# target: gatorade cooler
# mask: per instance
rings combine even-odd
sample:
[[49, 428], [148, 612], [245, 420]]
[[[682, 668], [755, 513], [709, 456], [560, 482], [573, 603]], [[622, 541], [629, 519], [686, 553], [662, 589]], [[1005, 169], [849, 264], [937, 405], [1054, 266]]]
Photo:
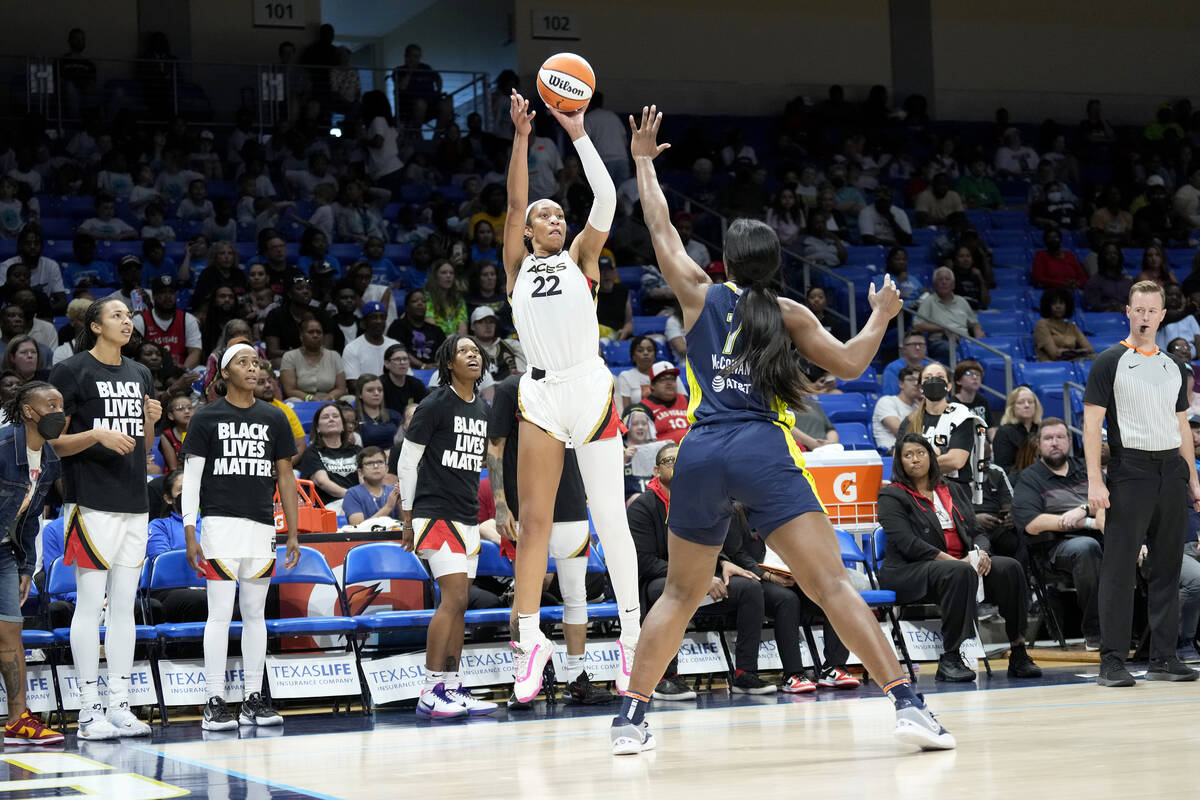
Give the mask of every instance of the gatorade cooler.
[[842, 450], [821, 448], [804, 454], [806, 467], [814, 479], [818, 496], [824, 505], [834, 526], [851, 532], [862, 531], [871, 532], [877, 525], [877, 499], [882, 480], [882, 463], [880, 455], [876, 451], [860, 450]]

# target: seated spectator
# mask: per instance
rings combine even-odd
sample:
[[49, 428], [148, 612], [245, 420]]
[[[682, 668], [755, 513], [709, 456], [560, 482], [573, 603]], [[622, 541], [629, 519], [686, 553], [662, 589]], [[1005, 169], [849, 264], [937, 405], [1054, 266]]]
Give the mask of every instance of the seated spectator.
[[384, 373], [381, 377], [384, 391], [384, 406], [390, 409], [395, 409], [402, 412], [410, 405], [419, 404], [429, 392], [426, 386], [419, 380], [409, 373], [411, 362], [409, 355], [402, 344], [396, 344], [387, 348], [384, 355]]
[[469, 313], [472, 317], [479, 308], [486, 307], [492, 312], [496, 320], [497, 334], [503, 336], [512, 332], [511, 312], [499, 268], [495, 262], [484, 260], [475, 263], [471, 274], [466, 300]]
[[67, 311], [68, 323], [59, 330], [59, 339], [61, 343], [53, 352], [51, 364], [57, 364], [75, 354], [75, 342], [83, 327], [87, 309], [93, 301], [81, 297], [73, 300], [68, 304]]
[[656, 440], [654, 423], [648, 410], [639, 403], [629, 407], [621, 418], [627, 429], [625, 439], [624, 462], [624, 474], [626, 502], [630, 502], [645, 490], [647, 484], [654, 476], [655, 457], [660, 449], [672, 442]]
[[1190, 171], [1188, 175], [1188, 182], [1178, 188], [1173, 198], [1173, 207], [1175, 214], [1185, 221], [1190, 229], [1200, 228], [1200, 165]]
[[[183, 521], [180, 508], [183, 480], [183, 469], [172, 469], [162, 481], [162, 503], [169, 511], [166, 516], [149, 520], [146, 557], [151, 560], [166, 552], [186, 549]], [[161, 618], [156, 615], [154, 623], [169, 623], [200, 622], [207, 619], [207, 593], [204, 587], [179, 587], [171, 589], [158, 589], [149, 594], [161, 609]], [[198, 540], [202, 542], [202, 517], [196, 516], [195, 533]]]
[[975, 415], [972, 409], [951, 400], [949, 393], [951, 386], [950, 374], [945, 366], [936, 361], [924, 366], [919, 377], [922, 397], [913, 412], [903, 420], [897, 434], [899, 440], [908, 432], [920, 433], [937, 448], [937, 459], [939, 471], [944, 479], [969, 486], [977, 468], [979, 454], [976, 450], [977, 427], [987, 424]]
[[217, 241], [212, 244], [207, 266], [197, 277], [191, 297], [191, 308], [198, 309], [206, 307], [218, 286], [229, 286], [239, 295], [244, 293], [248, 287], [246, 272], [239, 266], [236, 248], [228, 241]]
[[[630, 357], [634, 366], [620, 373], [617, 378], [614, 390], [614, 399], [619, 413], [632, 404], [639, 403], [650, 393], [651, 370], [655, 363], [657, 352], [657, 344], [651, 336], [642, 335], [632, 338], [630, 348]], [[680, 394], [686, 394], [680, 382], [678, 390]]]
[[309, 317], [300, 322], [300, 347], [285, 352], [280, 360], [279, 381], [285, 399], [328, 402], [340, 399], [347, 394], [347, 383], [342, 358], [337, 352], [324, 346], [325, 339], [324, 324], [316, 317]]
[[1036, 436], [1043, 417], [1043, 408], [1037, 395], [1027, 386], [1021, 385], [1012, 390], [1006, 399], [1006, 405], [993, 440], [993, 463], [1005, 470], [1014, 481], [1020, 472], [1031, 464], [1036, 457]]
[[1146, 180], [1146, 204], [1134, 213], [1133, 224], [1133, 243], [1137, 246], [1148, 246], [1156, 241], [1164, 243], [1174, 240], [1185, 244], [1188, 237], [1186, 221], [1173, 212], [1165, 183], [1161, 176], [1153, 175]]
[[1043, 673], [1027, 654], [1024, 633], [1030, 590], [1020, 563], [1002, 555], [989, 555], [992, 545], [978, 526], [966, 486], [943, 480], [934, 448], [924, 437], [914, 433], [900, 437], [890, 485], [881, 488], [878, 501], [879, 521], [887, 536], [886, 552], [878, 575], [881, 588], [893, 590], [899, 603], [925, 602], [940, 605], [944, 646], [935, 678], [944, 682], [971, 682], [976, 674], [964, 664], [960, 649], [965, 640], [976, 633], [978, 583], [983, 582], [984, 596], [998, 606], [1011, 647], [1008, 671], [1009, 677], [1036, 678]]
[[[901, 296], [906, 305], [914, 305], [923, 290], [919, 280], [911, 275], [908, 268], [909, 258], [907, 250], [899, 246], [894, 246], [888, 250], [886, 258], [886, 274], [891, 276]], [[870, 281], [877, 291], [882, 288], [885, 279], [885, 275], [878, 275]]]
[[1033, 333], [1034, 349], [1039, 361], [1067, 361], [1094, 356], [1094, 348], [1072, 319], [1074, 315], [1074, 293], [1062, 288], [1050, 288], [1043, 293], [1040, 306], [1042, 318], [1036, 323]]
[[899, 373], [906, 365], [918, 370], [933, 361], [925, 357], [927, 346], [925, 335], [919, 331], [910, 330], [905, 333], [900, 349], [900, 357], [890, 363], [885, 367], [881, 381], [881, 393], [885, 395], [898, 394], [900, 390], [899, 379]]
[[1090, 277], [1084, 288], [1084, 307], [1090, 311], [1124, 311], [1133, 281], [1125, 274], [1122, 250], [1116, 242], [1106, 242], [1101, 245], [1097, 259], [1097, 273]]
[[470, 330], [480, 347], [488, 355], [487, 370], [496, 383], [513, 374], [524, 372], [526, 368], [526, 361], [521, 343], [518, 339], [500, 339], [497, 334], [498, 322], [495, 314], [490, 307], [485, 305], [476, 308], [471, 317]]
[[1114, 183], [1109, 185], [1105, 190], [1103, 197], [1103, 204], [1094, 211], [1089, 222], [1089, 228], [1106, 238], [1122, 244], [1128, 243], [1131, 238], [1133, 226], [1133, 218], [1130, 212], [1125, 209], [1121, 190], [1119, 186]]
[[1193, 313], [1194, 309], [1186, 308], [1185, 300], [1182, 289], [1178, 284], [1170, 284], [1165, 289], [1165, 306], [1168, 316], [1180, 315], [1177, 321], [1161, 325], [1156, 335], [1156, 343], [1162, 349], [1166, 350], [1169, 343], [1176, 338], [1183, 338], [1191, 347], [1193, 352], [1200, 352], [1200, 325]]
[[302, 425], [293, 410], [279, 399], [278, 386], [271, 363], [266, 358], [261, 358], [259, 364], [259, 377], [255, 392], [256, 398], [277, 408], [283, 413], [287, 419], [294, 438], [298, 454], [291, 459], [294, 466], [299, 463], [307, 449], [307, 438]]
[[343, 498], [342, 511], [350, 525], [358, 525], [367, 520], [383, 517], [399, 518], [400, 486], [386, 484], [388, 462], [384, 450], [379, 447], [368, 445], [359, 452], [356, 459], [358, 469], [359, 483], [349, 488]]
[[165, 223], [165, 212], [161, 203], [155, 201], [147, 204], [145, 211], [145, 223], [142, 227], [139, 235], [141, 239], [156, 239], [162, 242], [173, 242], [176, 238], [176, 230]]
[[907, 214], [900, 208], [892, 205], [892, 191], [889, 185], [881, 184], [875, 191], [873, 204], [865, 207], [858, 213], [858, 224], [860, 235], [864, 244], [889, 246], [898, 244], [906, 246], [912, 244], [912, 230]]
[[[859, 187], [848, 181], [848, 168], [843, 162], [835, 162], [828, 167], [827, 176], [832, 186], [835, 202], [833, 207], [846, 216], [857, 219], [862, 211], [867, 207], [866, 197]], [[818, 194], [818, 205], [822, 202]]]
[[27, 334], [20, 334], [7, 339], [1, 363], [0, 370], [13, 373], [24, 383], [35, 380], [46, 381], [50, 365], [43, 354], [43, 350], [33, 338]]
[[400, 343], [384, 335], [386, 324], [386, 310], [379, 302], [364, 303], [361, 313], [363, 324], [363, 334], [348, 343], [343, 352], [343, 363], [346, 380], [352, 384], [363, 372], [377, 375], [383, 371], [384, 354], [389, 347]]
[[906, 365], [898, 371], [899, 390], [897, 394], [881, 396], [876, 403], [872, 415], [872, 432], [877, 448], [892, 453], [896, 440], [896, 435], [902, 422], [914, 411], [921, 397], [919, 382], [920, 368]]
[[172, 393], [163, 404], [163, 418], [166, 424], [162, 428], [157, 445], [167, 471], [182, 469], [183, 464], [179, 456], [195, 407], [192, 401], [190, 389]]
[[449, 260], [443, 260], [430, 271], [425, 284], [427, 303], [426, 313], [428, 321], [439, 327], [446, 336], [458, 335], [462, 336], [467, 334], [467, 305], [458, 282], [455, 266]]
[[138, 256], [131, 254], [126, 254], [119, 259], [116, 268], [120, 284], [118, 290], [113, 294], [121, 299], [136, 315], [152, 306], [149, 290], [142, 288], [142, 262]]
[[409, 355], [413, 367], [417, 369], [431, 369], [435, 367], [435, 352], [446, 336], [439, 327], [426, 320], [426, 295], [423, 289], [414, 289], [406, 296], [404, 313], [387, 328], [387, 336], [403, 346]]
[[1034, 176], [1039, 160], [1037, 153], [1030, 147], [1023, 144], [1020, 131], [1013, 126], [1004, 131], [1003, 138], [1003, 145], [996, 150], [994, 165], [997, 173], [1002, 178], [1029, 180]]
[[993, 424], [994, 413], [981, 392], [985, 371], [982, 365], [976, 359], [964, 359], [959, 361], [954, 370], [951, 401], [964, 406], [987, 424], [990, 430]]
[[955, 293], [955, 279], [953, 271], [946, 267], [940, 267], [933, 272], [933, 292], [924, 296], [917, 307], [917, 315], [913, 324], [913, 330], [929, 334], [928, 349], [932, 359], [949, 361], [949, 346], [957, 344], [958, 337], [969, 336], [984, 338], [985, 334], [978, 320], [976, 313], [965, 298]]
[[640, 287], [643, 314], [657, 316], [677, 302], [674, 290], [670, 287], [662, 273], [655, 264], [647, 264], [642, 267]]
[[164, 198], [168, 205], [180, 203], [190, 189], [192, 182], [198, 180], [203, 180], [203, 176], [197, 172], [181, 168], [181, 153], [177, 150], [171, 149], [164, 152], [162, 169], [155, 182], [154, 187], [157, 194]]
[[682, 243], [689, 257], [703, 269], [707, 271], [712, 262], [712, 258], [706, 245], [693, 238], [693, 217], [691, 213], [685, 210], [679, 210], [673, 215], [672, 220], [674, 226], [679, 234]]
[[213, 204], [207, 197], [206, 183], [201, 177], [189, 181], [186, 196], [181, 199], [176, 210], [176, 215], [181, 221], [190, 222], [194, 221], [201, 222], [213, 215]]
[[798, 244], [805, 229], [805, 225], [803, 209], [797, 201], [795, 193], [789, 188], [785, 187], [779, 191], [772, 205], [768, 207], [766, 215], [766, 222], [776, 233], [779, 238], [781, 246], [785, 248], [791, 248]]
[[965, 244], [959, 244], [954, 250], [953, 255], [948, 264], [954, 274], [957, 294], [967, 299], [974, 310], [985, 310], [991, 305], [987, 279], [975, 261], [976, 255], [974, 249]]
[[948, 216], [953, 213], [965, 211], [966, 207], [960, 195], [950, 188], [950, 178], [943, 172], [938, 172], [934, 177], [929, 187], [917, 195], [914, 203], [917, 225], [921, 227], [934, 226], [944, 224]]
[[333, 267], [335, 274], [340, 275], [342, 271], [341, 265], [337, 258], [328, 254], [329, 240], [325, 233], [313, 226], [305, 230], [301, 237], [297, 267], [303, 273], [310, 275], [314, 264], [322, 262], [328, 263]]
[[[386, 324], [391, 325], [396, 319], [395, 307], [392, 301], [391, 289], [387, 286], [374, 281], [374, 274], [370, 265], [364, 261], [357, 261], [347, 269], [344, 284], [354, 289], [360, 297], [363, 304], [370, 303], [377, 303], [383, 306], [386, 311]], [[414, 255], [414, 267], [416, 263]]]
[[177, 307], [176, 281], [170, 274], [157, 276], [150, 285], [154, 305], [152, 310], [146, 310], [134, 315], [132, 327], [148, 341], [159, 344], [169, 353], [173, 360], [188, 371], [199, 365], [202, 354], [202, 337], [198, 321], [193, 315]]
[[810, 395], [803, 409], [791, 409], [794, 416], [794, 422], [791, 432], [793, 439], [806, 450], [812, 450], [825, 445], [839, 442], [839, 436], [833, 424], [816, 398]]
[[410, 44], [405, 48], [404, 64], [395, 69], [394, 75], [397, 104], [397, 116], [408, 123], [409, 128], [419, 128], [439, 115], [443, 85], [441, 75], [427, 64], [422, 62], [422, 48], [416, 44]]
[[378, 208], [374, 205], [368, 204], [366, 197], [366, 184], [360, 180], [349, 180], [343, 189], [340, 203], [334, 206], [337, 235], [341, 240], [364, 243], [371, 237], [376, 237], [383, 241], [387, 239], [387, 227]]
[[824, 625], [823, 659], [815, 667], [816, 682], [809, 678], [803, 665], [799, 641], [800, 625], [823, 619], [824, 613], [818, 605], [806, 596], [792, 577], [759, 566], [766, 558], [766, 544], [757, 532], [751, 530], [740, 503], [734, 503], [734, 512], [730, 519], [729, 530], [721, 552], [725, 559], [758, 577], [763, 594], [766, 613], [774, 622], [777, 647], [782, 664], [784, 683], [782, 689], [783, 693], [794, 694], [814, 692], [818, 687], [852, 689], [861, 685], [860, 681], [847, 673], [845, 667], [850, 654], [830, 624]]
[[[284, 303], [271, 310], [267, 315], [262, 331], [268, 357], [277, 364], [285, 352], [301, 346], [300, 325], [303, 320], [311, 316], [321, 317], [319, 310], [311, 308], [312, 291], [309, 279], [297, 271], [290, 281]], [[324, 346], [329, 347], [332, 343], [332, 335], [325, 333]]]
[[1070, 435], [1063, 420], [1048, 416], [1039, 427], [1037, 443], [1037, 460], [1021, 472], [1015, 484], [1012, 513], [1016, 527], [1030, 536], [1029, 547], [1031, 559], [1042, 565], [1043, 575], [1068, 577], [1072, 580], [1082, 617], [1082, 628], [1087, 649], [1098, 650], [1100, 645], [1100, 629], [1098, 605], [1098, 585], [1102, 552], [1099, 536], [1103, 533], [1105, 514], [1103, 508], [1096, 517], [1091, 515], [1088, 506], [1087, 472], [1082, 460], [1070, 456]]
[[190, 260], [186, 251], [182, 267], [176, 265], [175, 261], [165, 255], [165, 248], [162, 241], [152, 238], [142, 239], [142, 282], [144, 286], [150, 287], [158, 277], [165, 276], [177, 280], [186, 286], [188, 280], [185, 276], [190, 273]]
[[677, 390], [680, 372], [674, 365], [666, 361], [660, 361], [653, 364], [650, 374], [650, 385], [649, 394], [642, 398], [639, 404], [649, 411], [654, 424], [656, 440], [679, 442], [687, 432], [689, 426], [687, 410], [688, 406], [688, 397]]
[[79, 226], [78, 230], [88, 233], [97, 239], [108, 241], [137, 239], [137, 233], [135, 229], [115, 215], [116, 202], [112, 195], [102, 193], [97, 195], [95, 203], [95, 216], [87, 219]]
[[188, 167], [201, 173], [207, 180], [222, 180], [223, 172], [220, 156], [214, 150], [215, 136], [211, 130], [201, 130], [195, 142], [195, 150], [189, 153], [187, 159]]
[[1141, 265], [1141, 270], [1133, 281], [1138, 282], [1145, 280], [1152, 281], [1165, 288], [1174, 285], [1178, 285], [1178, 281], [1170, 270], [1163, 247], [1158, 244], [1150, 244], [1144, 249]]
[[806, 305], [816, 318], [823, 328], [840, 341], [846, 341], [850, 338], [847, 324], [835, 317], [829, 310], [826, 290], [822, 286], [812, 285], [805, 294]]
[[154, 398], [165, 398], [175, 392], [184, 390], [196, 380], [196, 373], [186, 372], [173, 361], [169, 352], [161, 345], [151, 341], [141, 341], [136, 347], [136, 360], [149, 370], [152, 384], [155, 389]]
[[613, 259], [603, 255], [599, 260], [599, 283], [597, 287], [597, 317], [601, 338], [613, 341], [629, 339], [633, 329], [633, 314], [629, 287], [618, 282], [618, 275]]
[[238, 222], [233, 216], [233, 210], [229, 198], [218, 198], [213, 204], [213, 215], [205, 219], [200, 232], [210, 241], [234, 243], [238, 238]]
[[[837, 205], [837, 197], [833, 189], [827, 184], [823, 184], [817, 195], [817, 204], [816, 209], [824, 213], [826, 218], [826, 226], [845, 242], [850, 240], [850, 228], [846, 217]], [[862, 206], [858, 206], [853, 213], [855, 222]]]
[[[736, 619], [735, 674], [730, 686], [731, 693], [756, 694], [774, 693], [777, 688], [758, 677], [758, 654], [765, 611], [762, 587], [757, 575], [740, 567], [722, 555], [718, 557], [717, 573], [712, 580], [703, 614], [734, 615]], [[674, 465], [678, 447], [669, 443], [658, 451], [654, 476], [643, 493], [628, 506], [628, 522], [637, 553], [642, 609], [649, 610], [665, 589], [669, 555], [667, 522]], [[677, 665], [673, 659], [654, 693], [656, 699], [669, 700], [690, 699], [694, 696], [678, 678]]]
[[806, 234], [801, 241], [801, 253], [804, 258], [827, 267], [836, 267], [845, 263], [848, 257], [844, 242], [837, 230], [829, 227], [830, 216], [827, 211], [818, 208], [809, 213]]
[[328, 172], [328, 158], [325, 153], [316, 150], [308, 156], [306, 169], [284, 171], [284, 180], [296, 191], [295, 199], [306, 202], [313, 200], [315, 188], [320, 185], [330, 185], [333, 189], [333, 196], [337, 195], [339, 188], [338, 179]]
[[1075, 289], [1084, 287], [1088, 280], [1087, 274], [1073, 252], [1062, 249], [1062, 233], [1056, 229], [1048, 229], [1043, 235], [1045, 249], [1038, 251], [1034, 257], [1031, 281], [1034, 286], [1040, 288], [1060, 288]]
[[1045, 230], [1077, 230], [1082, 228], [1084, 220], [1082, 216], [1079, 201], [1064, 184], [1056, 180], [1052, 179], [1042, 184], [1036, 200], [1030, 202], [1029, 220], [1033, 226]]
[[[341, 500], [348, 489], [358, 483], [357, 468], [357, 454], [361, 448], [353, 443], [354, 431], [347, 425], [337, 404], [332, 402], [321, 405], [313, 415], [310, 438], [310, 445], [297, 466], [302, 476], [313, 481], [323, 502], [327, 505]], [[354, 416], [354, 410], [350, 407], [350, 416]]]
[[57, 262], [43, 255], [44, 241], [38, 224], [26, 224], [20, 231], [17, 237], [17, 255], [0, 263], [0, 283], [6, 282], [8, 267], [19, 262], [24, 264], [30, 269], [30, 286], [49, 297], [53, 309], [58, 313], [65, 309], [67, 301], [61, 270]]
[[355, 409], [357, 420], [357, 428], [363, 445], [380, 447], [386, 453], [390, 448], [402, 421], [402, 415], [399, 411], [387, 408], [384, 404], [384, 393], [382, 379], [377, 375], [364, 373], [356, 383], [356, 395]]
[[996, 182], [987, 174], [987, 163], [982, 155], [977, 155], [969, 162], [969, 171], [960, 178], [955, 186], [955, 190], [961, 197], [966, 207], [970, 209], [1000, 209], [1003, 205], [1003, 199]]
[[114, 286], [119, 283], [116, 271], [112, 264], [95, 257], [96, 249], [95, 238], [86, 233], [77, 232], [73, 238], [73, 260], [62, 267], [60, 280], [76, 289], [100, 286]]

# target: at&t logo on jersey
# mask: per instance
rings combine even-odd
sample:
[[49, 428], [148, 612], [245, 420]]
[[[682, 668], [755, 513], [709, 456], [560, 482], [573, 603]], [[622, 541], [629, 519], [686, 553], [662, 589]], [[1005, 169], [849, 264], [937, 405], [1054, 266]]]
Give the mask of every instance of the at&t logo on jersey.
[[732, 359], [724, 355], [711, 354], [713, 370], [715, 374], [711, 382], [714, 391], [719, 392], [727, 388], [736, 390], [747, 394], [752, 392], [752, 386], [747, 382], [735, 379], [733, 375], [749, 377], [749, 372], [743, 365], [732, 368], [732, 374], [728, 376], [722, 373], [733, 363]]

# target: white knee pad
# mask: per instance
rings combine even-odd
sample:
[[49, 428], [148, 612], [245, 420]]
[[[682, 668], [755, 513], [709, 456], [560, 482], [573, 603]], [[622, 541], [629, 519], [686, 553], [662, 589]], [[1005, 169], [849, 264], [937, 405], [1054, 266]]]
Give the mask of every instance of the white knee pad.
[[556, 560], [560, 591], [563, 598], [563, 624], [587, 624], [586, 572], [588, 559], [585, 557]]

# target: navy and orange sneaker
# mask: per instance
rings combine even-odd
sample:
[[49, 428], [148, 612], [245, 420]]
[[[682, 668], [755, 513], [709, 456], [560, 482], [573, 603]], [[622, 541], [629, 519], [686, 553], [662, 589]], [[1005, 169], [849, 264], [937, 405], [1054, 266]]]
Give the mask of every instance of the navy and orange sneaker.
[[18, 718], [10, 722], [5, 726], [4, 735], [4, 744], [9, 745], [26, 745], [43, 746], [61, 744], [64, 740], [63, 734], [55, 731], [46, 726], [39, 717], [26, 709]]

